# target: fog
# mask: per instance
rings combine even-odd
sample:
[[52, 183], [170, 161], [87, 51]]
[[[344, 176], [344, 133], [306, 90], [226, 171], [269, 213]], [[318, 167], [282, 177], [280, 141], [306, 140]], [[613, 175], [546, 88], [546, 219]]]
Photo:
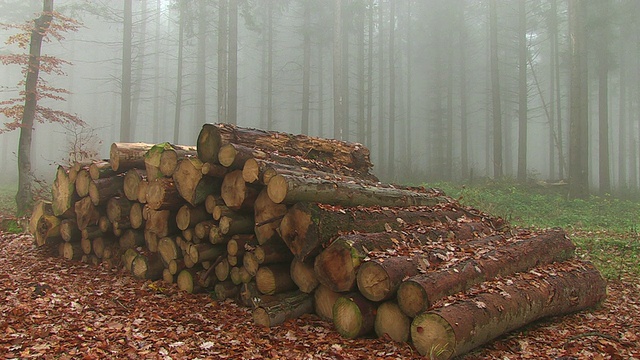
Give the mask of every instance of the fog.
[[[82, 28], [64, 39], [43, 44], [42, 53], [70, 61], [72, 65], [64, 67], [67, 75], [46, 77], [50, 85], [71, 90], [65, 102], [45, 100], [44, 105], [79, 115], [86, 124], [85, 128], [36, 123], [31, 164], [35, 172], [51, 182], [54, 164], [65, 163], [74, 144], [107, 159], [111, 142], [171, 142], [193, 146], [204, 122], [234, 122], [239, 125], [361, 142], [370, 148], [375, 172], [382, 180], [415, 184], [430, 181], [465, 181], [486, 177], [508, 177], [555, 182], [569, 178], [572, 50], [569, 0], [525, 0], [517, 1], [475, 0], [308, 0], [132, 1], [130, 76], [123, 76], [125, 1], [55, 0], [54, 10], [82, 22]], [[612, 190], [620, 193], [637, 192], [639, 185], [640, 116], [640, 2], [633, 0], [601, 0], [588, 3], [584, 14], [588, 97], [583, 107], [588, 115], [587, 157], [589, 186], [596, 191], [604, 178], [601, 164], [606, 163]], [[0, 5], [0, 23], [21, 23], [36, 18], [42, 2], [5, 0]], [[17, 178], [16, 155], [18, 131], [1, 134], [0, 181], [11, 182]], [[17, 65], [0, 65], [0, 101], [18, 97], [24, 75]], [[234, 5], [238, 6], [237, 39], [230, 30]], [[2, 42], [0, 56], [25, 52]], [[0, 38], [6, 39], [16, 31], [2, 28]], [[123, 87], [130, 89], [131, 97], [123, 99]], [[233, 85], [237, 85], [237, 106], [234, 101]], [[335, 19], [337, 3], [342, 17]], [[232, 56], [237, 43], [237, 63]], [[232, 69], [237, 64], [237, 80]], [[496, 20], [492, 30], [492, 11]]]

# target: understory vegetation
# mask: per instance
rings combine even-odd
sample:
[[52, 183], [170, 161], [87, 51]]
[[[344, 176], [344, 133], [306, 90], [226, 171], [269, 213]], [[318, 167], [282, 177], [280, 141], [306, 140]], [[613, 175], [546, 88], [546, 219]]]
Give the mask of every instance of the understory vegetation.
[[440, 188], [448, 195], [459, 200], [463, 204], [506, 219], [513, 226], [536, 229], [558, 227], [564, 228], [577, 247], [578, 255], [594, 262], [605, 276], [610, 279], [620, 279], [627, 276], [635, 277], [640, 275], [640, 202], [608, 197], [591, 196], [587, 199], [578, 199], [568, 200], [566, 195], [567, 187], [561, 185], [519, 184], [506, 180], [504, 181], [488, 181], [471, 185], [464, 185], [449, 183], [432, 183], [424, 186]]

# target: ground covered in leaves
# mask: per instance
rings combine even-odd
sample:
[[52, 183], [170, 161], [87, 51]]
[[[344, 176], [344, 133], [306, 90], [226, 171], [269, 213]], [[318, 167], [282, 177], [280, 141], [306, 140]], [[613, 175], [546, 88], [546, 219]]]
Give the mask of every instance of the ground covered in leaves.
[[[41, 248], [34, 248], [32, 238], [27, 235], [0, 233], [0, 358], [91, 359], [114, 358], [149, 359], [240, 359], [329, 359], [422, 358], [409, 345], [396, 343], [387, 339], [344, 339], [333, 330], [330, 324], [310, 315], [271, 329], [254, 326], [249, 311], [229, 301], [217, 302], [206, 294], [188, 294], [178, 291], [174, 285], [135, 279], [128, 273], [61, 259]], [[507, 335], [467, 355], [466, 359], [640, 359], [640, 281], [623, 277], [619, 280], [609, 281], [608, 300], [596, 310], [543, 321]]]

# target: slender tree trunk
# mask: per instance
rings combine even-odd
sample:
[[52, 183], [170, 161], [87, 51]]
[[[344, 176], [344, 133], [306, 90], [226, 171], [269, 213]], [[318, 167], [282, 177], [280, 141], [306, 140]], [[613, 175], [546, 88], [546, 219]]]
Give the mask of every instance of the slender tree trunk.
[[555, 150], [556, 142], [555, 136], [556, 126], [556, 120], [555, 116], [556, 112], [556, 106], [560, 106], [555, 100], [555, 69], [558, 64], [555, 63], [555, 45], [557, 28], [556, 19], [557, 4], [555, 4], [556, 0], [551, 0], [551, 6], [552, 10], [549, 13], [549, 19], [548, 23], [549, 31], [549, 94], [549, 179], [556, 179], [556, 154]]
[[564, 145], [562, 112], [561, 95], [560, 70], [560, 60], [557, 19], [557, 0], [552, 0], [552, 22], [555, 30], [552, 35], [553, 39], [554, 56], [555, 86], [555, 104], [557, 127], [557, 134], [558, 166], [558, 177], [563, 180], [565, 176], [565, 166]]
[[218, 31], [217, 62], [218, 66], [217, 73], [217, 113], [219, 122], [227, 122], [227, 87], [228, 43], [228, 0], [219, 0], [218, 17]]
[[343, 137], [343, 127], [345, 119], [344, 106], [344, 97], [345, 89], [343, 88], [344, 84], [342, 77], [346, 75], [342, 73], [343, 69], [343, 58], [342, 54], [343, 48], [342, 43], [343, 39], [342, 28], [342, 0], [336, 0], [334, 1], [333, 46], [333, 86], [334, 108], [334, 138], [340, 141]]
[[460, 32], [459, 48], [460, 54], [460, 91], [461, 143], [461, 176], [463, 180], [469, 179], [469, 156], [468, 143], [469, 139], [468, 130], [468, 122], [467, 111], [468, 105], [467, 82], [467, 78], [466, 59], [467, 53], [466, 49], [468, 36], [465, 21], [464, 7], [461, 6], [459, 11], [458, 20], [458, 28]]
[[18, 189], [15, 199], [17, 207], [17, 215], [20, 216], [27, 214], [33, 203], [33, 197], [31, 185], [31, 151], [32, 135], [37, 103], [37, 88], [40, 66], [40, 56], [43, 37], [50, 25], [52, 19], [53, 5], [53, 0], [43, 0], [43, 12], [38, 18], [34, 20], [34, 28], [31, 33], [29, 52], [28, 69], [25, 84], [25, 103], [21, 123], [18, 150]]
[[131, 71], [132, 65], [131, 61], [132, 41], [132, 0], [124, 0], [124, 13], [123, 17], [124, 21], [123, 42], [123, 54], [121, 78], [121, 108], [120, 131], [120, 141], [125, 142], [131, 142]]
[[141, 91], [143, 87], [142, 84], [144, 80], [144, 68], [146, 52], [147, 29], [147, 21], [148, 15], [147, 0], [142, 0], [140, 4], [141, 8], [140, 39], [137, 46], [138, 50], [136, 57], [135, 80], [132, 84], [131, 122], [130, 129], [130, 139], [137, 139], [136, 131], [138, 120], [138, 115], [140, 104]]
[[372, 146], [373, 124], [373, 101], [372, 103], [373, 95], [373, 35], [374, 13], [374, 0], [369, 0], [368, 18], [368, 44], [367, 85], [367, 128], [365, 144], [370, 147]]
[[[207, 2], [200, 0], [198, 8], [198, 26], [197, 43], [196, 86], [195, 123], [192, 129], [191, 133], [198, 130], [201, 124], [205, 123], [207, 119], [206, 108], [206, 83], [207, 73], [206, 68], [207, 18]], [[197, 132], [193, 137], [194, 139], [197, 135]]]
[[[626, 54], [625, 52], [627, 48], [626, 44], [623, 40], [620, 44], [619, 55], [620, 80], [619, 85], [619, 123], [618, 146], [618, 185], [619, 191], [628, 188], [627, 167], [627, 162], [629, 158], [628, 154], [627, 139], [627, 116], [626, 112], [627, 90], [627, 71], [626, 67], [627, 65]], [[624, 24], [623, 27], [622, 34], [627, 33], [628, 29]]]
[[364, 144], [365, 142], [366, 125], [365, 120], [365, 87], [364, 66], [365, 68], [364, 60], [365, 47], [364, 38], [365, 32], [364, 21], [366, 14], [366, 5], [363, 3], [358, 5], [357, 22], [357, 72], [358, 94], [357, 127], [357, 142]]
[[321, 35], [318, 46], [318, 136], [323, 137], [324, 131], [324, 48], [324, 43], [323, 38]]
[[388, 131], [389, 141], [388, 164], [387, 168], [389, 176], [394, 178], [396, 177], [395, 170], [395, 105], [395, 83], [396, 79], [395, 70], [395, 1], [389, 1], [390, 16], [389, 45], [389, 124]]
[[238, 80], [237, 76], [238, 29], [238, 0], [230, 0], [229, 5], [229, 23], [228, 68], [228, 102], [227, 113], [228, 115], [227, 122], [233, 124], [237, 124], [237, 120]]
[[406, 98], [406, 130], [407, 134], [406, 139], [406, 151], [407, 177], [412, 180], [413, 177], [413, 163], [411, 153], [412, 155], [412, 85], [412, 48], [413, 44], [412, 39], [412, 29], [411, 25], [412, 19], [412, 0], [407, 1], [407, 36], [406, 41], [407, 45], [406, 50], [407, 61]]
[[527, 135], [528, 129], [527, 118], [528, 102], [527, 70], [527, 37], [526, 1], [519, 1], [519, 7], [518, 36], [519, 42], [518, 51], [519, 55], [518, 68], [519, 66], [518, 83], [518, 116], [519, 120], [518, 133], [518, 153], [517, 180], [522, 183], [526, 182], [527, 178]]
[[599, 57], [598, 82], [599, 88], [598, 92], [599, 116], [599, 186], [600, 194], [603, 195], [611, 193], [610, 165], [609, 152], [609, 140], [608, 97], [608, 71], [607, 56], [605, 48], [599, 50]]
[[267, 12], [267, 106], [266, 110], [267, 114], [267, 129], [272, 130], [274, 125], [273, 122], [273, 8], [272, 4], [269, 4]]
[[452, 40], [453, 42], [453, 29], [449, 26], [447, 30], [447, 63], [446, 67], [447, 71], [447, 103], [446, 107], [445, 136], [445, 153], [443, 169], [446, 181], [453, 181], [453, 126], [454, 128], [453, 119], [453, 70], [454, 72], [453, 64], [454, 62]]
[[588, 81], [585, 32], [586, 10], [586, 3], [578, 0], [569, 0], [569, 31], [571, 36], [570, 49], [570, 75], [571, 79], [570, 92], [570, 153], [569, 170], [570, 198], [585, 198], [589, 192], [588, 149]]
[[186, 20], [186, 2], [180, 2], [179, 7], [179, 24], [178, 47], [178, 54], [176, 94], [175, 112], [174, 121], [174, 133], [173, 140], [176, 144], [180, 143], [179, 139], [180, 131], [182, 100], [183, 60], [184, 36], [184, 28]]
[[502, 150], [502, 116], [500, 92], [500, 87], [498, 55], [497, 30], [497, 0], [490, 0], [489, 8], [490, 14], [490, 28], [491, 78], [492, 95], [493, 123], [493, 174], [494, 178], [501, 178], [503, 175]]
[[157, 0], [156, 3], [155, 26], [154, 55], [154, 65], [153, 104], [153, 109], [151, 125], [153, 128], [151, 142], [157, 142], [160, 138], [160, 130], [161, 126], [160, 117], [160, 109], [161, 105], [160, 96], [160, 55], [161, 51], [160, 48], [161, 26], [160, 28], [161, 20], [161, 0]]
[[378, 162], [381, 167], [379, 171], [381, 178], [386, 173], [383, 159], [385, 158], [385, 148], [386, 150], [384, 132], [384, 41], [383, 33], [384, 25], [384, 14], [382, 5], [378, 2], [378, 75], [379, 80], [378, 101], [378, 124], [377, 128], [378, 136]]
[[311, 26], [311, 6], [310, 1], [305, 1], [304, 6], [304, 19], [303, 38], [304, 36], [303, 45], [303, 80], [302, 113], [302, 117], [301, 132], [304, 134], [309, 134], [310, 97], [310, 84], [311, 62], [311, 42], [310, 38]]
[[342, 52], [342, 92], [343, 97], [342, 106], [342, 121], [341, 125], [342, 131], [342, 140], [349, 140], [350, 136], [350, 118], [349, 113], [350, 107], [350, 103], [349, 99], [350, 95], [349, 74], [350, 76], [349, 67], [349, 32], [352, 14], [350, 10], [351, 5], [349, 0], [341, 0], [342, 8], [341, 13], [342, 25], [341, 29], [342, 39], [341, 38]]

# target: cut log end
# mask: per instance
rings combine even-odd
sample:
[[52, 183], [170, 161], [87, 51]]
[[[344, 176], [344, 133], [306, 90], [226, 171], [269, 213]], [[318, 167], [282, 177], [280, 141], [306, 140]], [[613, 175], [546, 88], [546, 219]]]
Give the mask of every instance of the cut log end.
[[358, 337], [361, 332], [363, 322], [362, 315], [358, 307], [352, 300], [347, 297], [342, 296], [337, 299], [333, 307], [333, 321], [337, 331], [344, 337], [352, 339]]
[[404, 313], [411, 317], [415, 317], [420, 312], [424, 309], [429, 301], [428, 297], [424, 290], [424, 288], [417, 283], [410, 280], [402, 283], [397, 292], [398, 304]]
[[410, 337], [410, 333], [411, 319], [403, 313], [395, 302], [390, 301], [381, 304], [377, 310], [374, 328], [378, 337], [388, 336], [393, 340], [399, 342], [408, 342]]
[[281, 203], [285, 199], [287, 195], [288, 185], [286, 179], [281, 175], [276, 175], [270, 179], [267, 188], [268, 195], [271, 200], [276, 203]]
[[439, 315], [431, 313], [423, 313], [414, 319], [411, 325], [411, 337], [416, 348], [422, 354], [430, 359], [448, 359], [453, 356], [456, 345], [455, 334], [454, 330], [448, 322]]
[[359, 260], [355, 265], [349, 247], [338, 246], [334, 243], [323, 251], [316, 257], [314, 265], [314, 270], [317, 275], [320, 282], [334, 291], [339, 292], [348, 291], [353, 289], [356, 283], [356, 273], [355, 269], [359, 264]]

